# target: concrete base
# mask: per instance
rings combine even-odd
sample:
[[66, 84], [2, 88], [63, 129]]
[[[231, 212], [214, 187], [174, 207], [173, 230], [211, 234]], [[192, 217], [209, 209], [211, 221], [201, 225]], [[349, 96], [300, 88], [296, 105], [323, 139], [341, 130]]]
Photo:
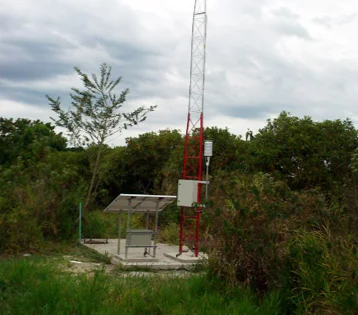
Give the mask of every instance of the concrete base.
[[194, 268], [196, 264], [207, 257], [203, 254], [201, 252], [198, 258], [194, 257], [194, 254], [190, 252], [184, 253], [177, 258], [178, 250], [178, 246], [175, 246], [161, 243], [157, 243], [156, 258], [148, 256], [143, 256], [144, 248], [128, 248], [128, 254], [127, 258], [124, 257], [125, 239], [121, 239], [120, 248], [121, 246], [121, 252], [118, 256], [117, 251], [118, 239], [108, 239], [108, 244], [83, 244], [83, 245], [96, 251], [102, 254], [108, 255], [111, 259], [111, 264], [118, 264], [125, 269], [133, 269], [131, 268], [140, 269], [165, 270], [177, 270], [182, 269], [189, 270]]
[[159, 260], [156, 258], [148, 256], [144, 256], [143, 253], [132, 253], [132, 254], [127, 256], [127, 258], [126, 259], [125, 254], [115, 255], [115, 257], [119, 259], [122, 262], [156, 262]]
[[208, 256], [205, 254], [201, 252], [200, 251], [198, 257], [195, 257], [195, 254], [191, 252], [184, 252], [180, 255], [178, 255], [178, 252], [171, 252], [169, 253], [164, 253], [164, 257], [165, 256], [176, 261], [186, 263], [191, 263], [195, 264], [203, 261], [208, 259]]

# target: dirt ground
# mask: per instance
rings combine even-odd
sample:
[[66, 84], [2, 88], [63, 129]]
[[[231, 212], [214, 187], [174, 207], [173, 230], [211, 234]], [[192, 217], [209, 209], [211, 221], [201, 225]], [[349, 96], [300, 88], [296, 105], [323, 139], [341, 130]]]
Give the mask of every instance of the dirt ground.
[[68, 255], [64, 255], [61, 260], [60, 264], [62, 269], [67, 272], [74, 274], [84, 274], [93, 275], [95, 271], [102, 271], [102, 270], [106, 273], [116, 275], [114, 276], [129, 277], [133, 276], [138, 277], [156, 276], [163, 277], [186, 277], [191, 275], [193, 273], [184, 270], [168, 271], [146, 271], [126, 270], [122, 270], [119, 265], [115, 265], [102, 262], [98, 262], [90, 261], [85, 257], [73, 256]]
[[77, 257], [69, 256], [65, 255], [64, 257], [63, 255], [64, 263], [64, 270], [75, 274], [88, 273], [93, 273], [94, 271], [103, 270], [108, 273], [112, 272], [115, 268], [115, 266], [111, 264], [109, 264], [97, 262], [86, 261], [85, 259], [81, 259], [81, 257]]

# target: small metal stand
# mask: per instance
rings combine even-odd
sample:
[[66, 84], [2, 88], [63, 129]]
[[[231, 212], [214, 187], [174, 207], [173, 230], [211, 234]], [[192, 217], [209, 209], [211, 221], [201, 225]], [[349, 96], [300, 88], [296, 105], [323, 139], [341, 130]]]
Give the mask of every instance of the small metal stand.
[[[105, 212], [119, 212], [119, 219], [117, 255], [120, 255], [121, 246], [120, 245], [121, 233], [122, 229], [123, 213], [127, 213], [127, 223], [126, 234], [125, 253], [124, 258], [128, 259], [128, 248], [144, 248], [143, 256], [145, 257], [148, 255], [156, 259], [157, 240], [158, 234], [158, 218], [159, 212], [163, 210], [166, 206], [175, 200], [177, 196], [153, 195], [145, 195], [121, 194], [105, 209]], [[130, 225], [131, 221], [131, 216], [136, 213], [145, 213], [146, 220], [145, 229], [131, 229]], [[154, 228], [150, 229], [150, 216], [151, 214], [155, 216], [153, 227]], [[151, 249], [153, 249], [153, 254], [151, 253]]]

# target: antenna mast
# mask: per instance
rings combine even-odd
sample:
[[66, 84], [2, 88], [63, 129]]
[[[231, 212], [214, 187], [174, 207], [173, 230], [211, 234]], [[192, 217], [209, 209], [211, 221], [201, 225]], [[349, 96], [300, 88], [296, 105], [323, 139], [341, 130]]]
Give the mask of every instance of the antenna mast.
[[[204, 99], [205, 73], [205, 61], [207, 17], [206, 12], [206, 0], [195, 0], [192, 28], [191, 57], [190, 70], [189, 102], [185, 141], [184, 148], [184, 161], [183, 166], [182, 179], [202, 181], [203, 159], [203, 121]], [[195, 257], [198, 257], [199, 249], [199, 234], [201, 209], [200, 205], [201, 199], [201, 183], [198, 186], [198, 206], [191, 208], [186, 208], [182, 207], [181, 212], [180, 233], [179, 254], [182, 254], [184, 242], [194, 243]]]

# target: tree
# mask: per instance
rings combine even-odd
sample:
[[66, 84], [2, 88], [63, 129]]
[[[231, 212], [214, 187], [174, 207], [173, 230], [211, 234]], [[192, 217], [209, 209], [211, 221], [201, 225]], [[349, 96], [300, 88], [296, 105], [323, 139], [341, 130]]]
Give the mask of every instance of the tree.
[[54, 99], [47, 95], [48, 100], [52, 110], [59, 116], [56, 119], [52, 118], [57, 126], [66, 128], [72, 144], [79, 145], [97, 144], [97, 151], [91, 181], [88, 189], [86, 201], [84, 207], [88, 206], [92, 196], [95, 194], [95, 187], [99, 187], [97, 183], [102, 150], [105, 143], [108, 138], [121, 131], [139, 123], [146, 119], [148, 112], [154, 111], [156, 106], [145, 107], [141, 106], [133, 111], [127, 112], [121, 111], [130, 89], [125, 89], [116, 95], [114, 91], [121, 81], [121, 76], [114, 80], [111, 79], [111, 67], [104, 63], [100, 66], [100, 79], [96, 74], [92, 74], [91, 78], [77, 67], [74, 68], [84, 85], [84, 89], [72, 88], [73, 93], [69, 93], [72, 100], [72, 109], [65, 111], [62, 107], [60, 98]]
[[276, 119], [268, 121], [267, 126], [260, 130], [258, 134], [250, 142], [250, 148], [254, 164], [254, 170], [273, 173], [286, 181], [291, 188], [298, 189], [320, 187], [325, 190], [331, 189], [333, 184], [341, 182], [351, 175], [350, 162], [352, 154], [358, 146], [358, 142], [357, 131], [350, 120], [326, 120], [322, 122], [315, 122], [309, 117], [300, 118], [292, 116], [289, 113], [283, 112]]
[[162, 187], [162, 183], [165, 177], [163, 173], [163, 169], [173, 152], [176, 152], [176, 148], [181, 147], [183, 140], [182, 136], [178, 130], [161, 130], [158, 132], [150, 132], [140, 135], [135, 138], [126, 138], [127, 146], [125, 154], [127, 160], [124, 164], [126, 169], [130, 169], [130, 176], [127, 176], [127, 189], [134, 191], [145, 193], [151, 193], [160, 191]]
[[54, 127], [49, 123], [44, 123], [38, 120], [34, 121], [27, 119], [20, 118], [15, 120], [0, 117], [0, 166], [9, 167], [20, 156], [26, 164], [33, 160], [41, 160], [45, 155], [46, 151], [52, 150], [59, 151], [65, 150], [66, 146], [66, 139], [61, 134], [56, 134], [54, 131]]
[[220, 171], [231, 171], [237, 169], [242, 171], [246, 169], [245, 165], [247, 161], [246, 150], [247, 152], [248, 143], [240, 138], [240, 137], [233, 134], [226, 128], [225, 129], [216, 127], [209, 127], [204, 129], [204, 139], [211, 140], [213, 141], [213, 156], [210, 163], [210, 173], [213, 174]]

